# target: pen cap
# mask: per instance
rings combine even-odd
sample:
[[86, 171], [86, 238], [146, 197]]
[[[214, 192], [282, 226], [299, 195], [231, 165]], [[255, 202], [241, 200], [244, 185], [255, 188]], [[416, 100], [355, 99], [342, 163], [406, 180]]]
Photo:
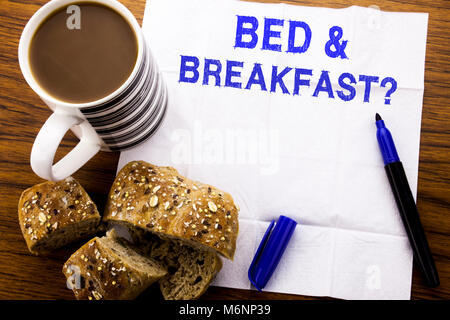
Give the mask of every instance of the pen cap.
[[271, 222], [263, 237], [248, 271], [248, 276], [251, 283], [260, 291], [264, 288], [272, 275], [278, 264], [289, 242], [297, 224], [297, 222], [285, 216], [281, 215], [275, 224], [275, 219]]
[[383, 157], [384, 164], [387, 165], [387, 164], [400, 161], [392, 136], [389, 130], [387, 129], [383, 120], [376, 121], [377, 131], [377, 138], [380, 150]]

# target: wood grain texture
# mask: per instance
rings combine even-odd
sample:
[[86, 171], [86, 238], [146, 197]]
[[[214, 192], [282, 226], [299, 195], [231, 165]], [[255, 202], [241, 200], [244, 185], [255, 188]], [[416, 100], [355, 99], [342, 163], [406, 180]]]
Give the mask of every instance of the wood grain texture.
[[[62, 265], [77, 245], [64, 249], [47, 258], [36, 257], [29, 254], [21, 234], [17, 217], [17, 205], [21, 192], [26, 188], [42, 181], [30, 170], [29, 159], [32, 143], [43, 123], [50, 116], [50, 111], [26, 83], [21, 74], [18, 63], [17, 51], [20, 35], [28, 19], [46, 1], [0, 0], [0, 196], [0, 299], [73, 299], [72, 293], [65, 288], [65, 278], [61, 272]], [[450, 100], [450, 0], [364, 0], [355, 2], [343, 0], [330, 1], [299, 0], [284, 2], [303, 5], [341, 8], [356, 4], [361, 6], [378, 5], [383, 11], [430, 12], [428, 29], [424, 94], [417, 203], [441, 279], [440, 287], [433, 289], [426, 288], [418, 271], [414, 266], [412, 292], [412, 299], [450, 299], [450, 108], [448, 104]], [[102, 210], [110, 186], [114, 177], [119, 154], [101, 152], [85, 165], [75, 176]], [[208, 290], [202, 299], [310, 299], [311, 297], [219, 288], [213, 287]], [[121, 0], [141, 22], [146, 0]], [[77, 143], [77, 139], [69, 133], [64, 139], [57, 156], [62, 157]], [[141, 298], [160, 298], [159, 293], [152, 287]]]

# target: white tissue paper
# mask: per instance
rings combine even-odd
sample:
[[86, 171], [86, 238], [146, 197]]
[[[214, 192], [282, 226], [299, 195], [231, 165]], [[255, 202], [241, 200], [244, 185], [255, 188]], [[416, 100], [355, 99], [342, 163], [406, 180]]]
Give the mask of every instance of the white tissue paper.
[[[241, 209], [239, 216], [240, 229], [234, 261], [224, 259], [224, 265], [213, 285], [232, 288], [252, 289], [246, 273], [269, 222], [282, 214], [297, 220], [298, 225], [281, 261], [264, 291], [354, 299], [410, 299], [412, 271], [412, 253], [391, 192], [376, 139], [375, 112], [380, 113], [393, 135], [414, 195], [417, 184], [421, 116], [424, 85], [424, 67], [428, 14], [387, 12], [354, 6], [343, 9], [314, 8], [280, 4], [266, 4], [224, 0], [148, 0], [142, 29], [168, 86], [170, 104], [163, 125], [151, 139], [135, 148], [121, 153], [119, 169], [131, 160], [144, 160], [157, 165], [173, 166], [190, 178], [211, 184], [230, 193]], [[352, 93], [344, 88], [352, 79], [345, 78], [342, 88], [338, 79], [345, 72], [354, 76], [355, 97], [347, 101], [338, 95], [338, 91], [348, 96]], [[272, 89], [272, 66], [280, 73], [286, 67], [291, 68]], [[208, 69], [213, 74], [221, 64], [218, 78], [211, 74], [204, 83], [205, 59], [210, 59]], [[373, 76], [370, 93], [365, 103], [366, 83], [359, 75]], [[303, 83], [295, 95], [296, 69], [303, 69], [297, 80], [309, 80], [309, 86]], [[396, 90], [388, 94], [393, 82], [380, 86], [385, 77], [393, 78], [397, 84]], [[237, 40], [238, 19], [247, 21], [241, 24], [243, 35]], [[194, 62], [192, 56], [198, 59], [198, 78], [195, 82]], [[189, 57], [186, 70], [182, 71], [183, 57]], [[309, 46], [305, 45], [309, 28], [311, 36]], [[296, 34], [290, 37], [291, 22]], [[385, 96], [390, 96], [389, 104], [385, 104]]]

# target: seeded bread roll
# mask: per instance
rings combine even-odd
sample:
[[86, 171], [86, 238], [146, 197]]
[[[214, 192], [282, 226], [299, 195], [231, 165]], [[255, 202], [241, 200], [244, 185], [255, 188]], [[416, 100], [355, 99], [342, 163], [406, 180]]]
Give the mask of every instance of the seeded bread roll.
[[81, 299], [98, 300], [102, 299], [109, 300], [129, 300], [135, 298], [153, 283], [163, 277], [167, 272], [160, 264], [153, 260], [139, 254], [115, 237], [106, 236], [101, 238], [96, 237], [84, 245], [70, 257], [63, 267], [63, 272], [67, 279], [67, 284], [73, 291], [77, 299]]
[[53, 250], [68, 244], [93, 235], [97, 230], [101, 217], [96, 206], [92, 201], [87, 193], [75, 179], [70, 177], [58, 182], [46, 182], [39, 184], [27, 189], [23, 192], [19, 201], [18, 210], [18, 216], [20, 225], [24, 238], [31, 253], [38, 255], [46, 254]]
[[158, 167], [142, 161], [134, 161], [127, 164], [118, 174], [111, 189], [104, 216], [104, 221], [115, 223], [126, 222], [164, 237], [175, 238], [188, 242], [192, 246], [197, 246], [218, 252], [227, 258], [233, 259], [238, 231], [238, 209], [230, 195], [209, 185], [194, 181], [180, 175], [173, 167]]
[[155, 234], [150, 233], [126, 223], [124, 226], [128, 225], [128, 232], [133, 243], [147, 256], [159, 262], [168, 270], [168, 274], [159, 281], [160, 289], [163, 295], [166, 300], [185, 300], [198, 299], [207, 289], [215, 277], [222, 267], [222, 262], [216, 252], [184, 245], [181, 241], [162, 239]]

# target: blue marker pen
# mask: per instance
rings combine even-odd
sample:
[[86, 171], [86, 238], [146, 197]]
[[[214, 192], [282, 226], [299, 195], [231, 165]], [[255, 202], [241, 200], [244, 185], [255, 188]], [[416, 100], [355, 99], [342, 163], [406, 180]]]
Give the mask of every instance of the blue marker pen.
[[388, 177], [394, 197], [410, 243], [412, 248], [415, 260], [424, 274], [427, 285], [431, 287], [435, 287], [439, 285], [439, 279], [435, 264], [420, 220], [418, 211], [402, 164], [397, 153], [391, 134], [385, 126], [384, 122], [378, 112], [376, 115], [377, 137], [379, 145], [384, 161], [386, 173]]

